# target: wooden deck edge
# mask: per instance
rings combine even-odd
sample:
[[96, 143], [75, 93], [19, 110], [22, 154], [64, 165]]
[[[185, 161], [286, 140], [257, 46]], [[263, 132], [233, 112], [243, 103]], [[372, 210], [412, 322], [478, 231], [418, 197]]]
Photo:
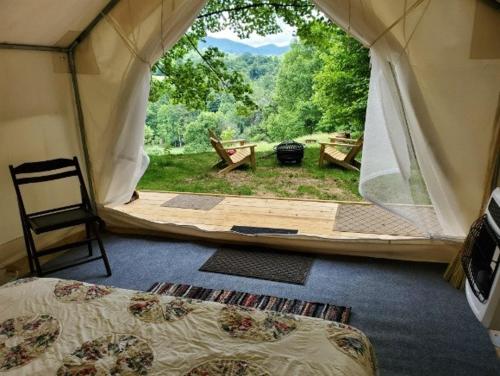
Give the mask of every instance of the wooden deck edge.
[[102, 208], [100, 212], [110, 231], [122, 234], [155, 236], [192, 241], [201, 241], [216, 244], [254, 245], [265, 247], [318, 254], [360, 256], [403, 260], [410, 261], [420, 261], [444, 263], [450, 262], [459, 250], [461, 243], [456, 241], [429, 239], [402, 239], [398, 240], [376, 239], [330, 239], [313, 236], [301, 235], [248, 235], [227, 231], [207, 231], [191, 225], [182, 225], [152, 222], [109, 208]]
[[[185, 192], [177, 191], [155, 190], [142, 189], [137, 192], [163, 193], [174, 194], [196, 195], [207, 196], [228, 197], [235, 198], [272, 200], [295, 201], [313, 202], [324, 203], [328, 203], [350, 205], [375, 205], [374, 203], [365, 201], [355, 201], [329, 200], [313, 199], [301, 198], [280, 197], [266, 196], [242, 195], [235, 195], [220, 193], [207, 193], [191, 192], [187, 191]], [[432, 208], [432, 205], [414, 204], [404, 204], [392, 203], [389, 205], [395, 206], [408, 207], [421, 207]]]
[[178, 194], [193, 195], [225, 197], [251, 199], [275, 200], [292, 201], [318, 202], [323, 203], [350, 204], [372, 205], [372, 203], [364, 201], [348, 201], [326, 200], [315, 199], [299, 198], [278, 197], [268, 196], [241, 195], [228, 194], [220, 193], [204, 193], [194, 192], [184, 191], [186, 192], [178, 191], [154, 190], [142, 189], [137, 192], [142, 192], [159, 193]]

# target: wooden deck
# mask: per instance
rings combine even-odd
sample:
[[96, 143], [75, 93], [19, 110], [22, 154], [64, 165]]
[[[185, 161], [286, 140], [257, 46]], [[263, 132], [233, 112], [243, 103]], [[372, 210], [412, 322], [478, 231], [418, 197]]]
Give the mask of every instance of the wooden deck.
[[[423, 236], [386, 235], [334, 230], [336, 213], [342, 205], [354, 203], [313, 200], [248, 197], [242, 196], [224, 196], [224, 200], [209, 210], [182, 209], [162, 206], [165, 202], [179, 194], [175, 192], [140, 191], [140, 199], [128, 204], [101, 208], [100, 213], [112, 231], [123, 233], [145, 234], [192, 240], [199, 240], [217, 243], [245, 244], [317, 253], [355, 255], [420, 261], [449, 262], [456, 254], [460, 242], [436, 239], [429, 239]], [[230, 231], [234, 225], [244, 226], [298, 229], [297, 235], [283, 235], [269, 234], [247, 235]], [[355, 203], [361, 205], [371, 205], [366, 203]]]
[[[400, 239], [414, 239], [415, 237], [400, 235], [384, 235], [354, 232], [334, 231], [336, 213], [342, 203], [330, 201], [266, 198], [235, 196], [226, 196], [223, 201], [210, 210], [199, 210], [162, 207], [163, 203], [177, 195], [176, 193], [142, 191], [140, 195], [140, 199], [129, 204], [116, 207], [114, 209], [152, 222], [194, 226], [206, 231], [229, 231], [233, 225], [246, 226], [298, 229], [298, 234], [333, 239], [349, 239], [372, 238], [389, 240]], [[367, 203], [358, 203], [363, 206]]]

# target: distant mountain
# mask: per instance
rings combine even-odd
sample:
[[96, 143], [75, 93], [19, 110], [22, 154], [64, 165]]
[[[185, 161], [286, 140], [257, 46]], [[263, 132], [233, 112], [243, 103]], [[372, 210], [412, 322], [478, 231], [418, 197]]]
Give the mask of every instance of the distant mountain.
[[280, 55], [286, 52], [290, 49], [290, 46], [278, 46], [274, 44], [269, 44], [256, 47], [251, 46], [244, 43], [234, 41], [227, 39], [220, 38], [206, 37], [204, 42], [200, 42], [199, 47], [202, 48], [212, 47], [216, 47], [222, 51], [228, 53], [237, 54], [241, 54], [248, 53], [258, 55]]

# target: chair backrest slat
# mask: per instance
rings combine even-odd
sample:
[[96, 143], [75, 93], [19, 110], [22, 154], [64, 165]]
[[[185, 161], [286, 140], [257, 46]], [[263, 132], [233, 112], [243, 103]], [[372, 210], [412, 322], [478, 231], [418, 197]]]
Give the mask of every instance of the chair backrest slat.
[[30, 213], [30, 218], [35, 218], [33, 217], [41, 216], [48, 213], [61, 212], [63, 211], [77, 208], [81, 208], [83, 206], [80, 204], [72, 204], [74, 205], [69, 205], [61, 207], [53, 208], [46, 210]]
[[78, 176], [78, 174], [76, 170], [70, 170], [72, 171], [67, 171], [59, 173], [52, 174], [39, 176], [20, 178], [16, 178], [17, 184], [21, 185], [26, 184], [36, 183], [55, 180], [61, 179], [74, 176]]
[[216, 151], [220, 158], [221, 158], [228, 163], [232, 163], [232, 161], [229, 155], [225, 149], [220, 141], [212, 137], [211, 136], [210, 141], [213, 147]]
[[[37, 162], [27, 162], [15, 167], [10, 164], [9, 168], [14, 185], [21, 215], [22, 220], [26, 221], [27, 215], [19, 185], [38, 183], [68, 178], [71, 177], [77, 177], [80, 185], [81, 201], [78, 205], [85, 207], [87, 209], [91, 210], [92, 206], [88, 195], [78, 161], [76, 157], [72, 159], [61, 159], [63, 158]], [[57, 172], [53, 170], [60, 170], [67, 169], [69, 170]], [[51, 171], [53, 173], [43, 174]], [[17, 176], [22, 174], [22, 178]]]
[[51, 160], [36, 162], [30, 162], [24, 163], [16, 167], [13, 167], [14, 172], [17, 174], [30, 173], [43, 172], [48, 171], [70, 167], [75, 167], [75, 162], [71, 159], [64, 159], [60, 158]]
[[218, 137], [213, 129], [209, 129], [208, 131], [209, 135], [209, 137], [213, 138], [219, 141], [220, 141]]
[[356, 140], [356, 142], [349, 152], [344, 160], [347, 162], [349, 162], [353, 160], [361, 150], [363, 145], [363, 135]]

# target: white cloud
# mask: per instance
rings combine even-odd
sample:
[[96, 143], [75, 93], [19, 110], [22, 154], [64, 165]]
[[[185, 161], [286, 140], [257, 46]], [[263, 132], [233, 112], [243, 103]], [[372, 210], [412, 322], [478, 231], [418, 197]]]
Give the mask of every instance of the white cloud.
[[208, 33], [208, 37], [209, 36], [216, 38], [223, 38], [247, 44], [252, 46], [257, 47], [268, 44], [274, 44], [280, 46], [285, 46], [290, 44], [295, 37], [295, 33], [296, 29], [281, 21], [279, 23], [282, 29], [281, 33], [262, 36], [258, 35], [254, 33], [250, 35], [250, 37], [246, 39], [239, 39], [237, 35], [228, 29], [219, 32], [213, 33]]

